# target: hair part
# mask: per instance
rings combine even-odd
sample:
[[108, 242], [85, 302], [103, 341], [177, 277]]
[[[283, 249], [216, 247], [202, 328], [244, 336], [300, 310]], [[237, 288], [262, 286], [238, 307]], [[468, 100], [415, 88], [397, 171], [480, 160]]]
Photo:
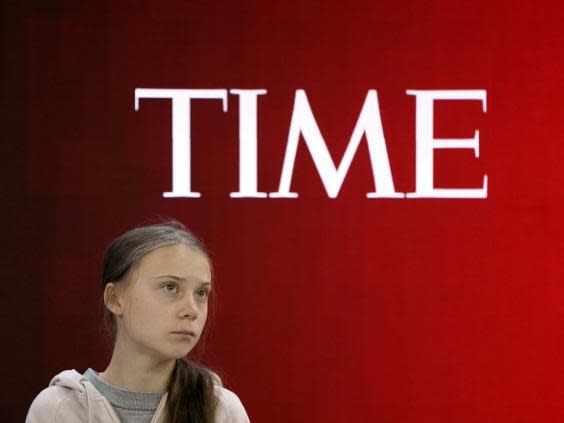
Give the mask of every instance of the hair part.
[[[104, 325], [105, 332], [114, 340], [117, 334], [117, 326], [114, 314], [105, 306], [104, 299], [105, 288], [108, 283], [120, 284], [126, 282], [127, 277], [143, 257], [151, 252], [163, 247], [181, 244], [194, 249], [202, 254], [207, 258], [213, 273], [213, 267], [208, 253], [202, 241], [192, 233], [181, 223], [175, 220], [170, 219], [156, 224], [138, 227], [128, 231], [112, 241], [105, 252], [101, 282], [101, 303], [103, 307]], [[168, 394], [167, 409], [168, 418], [171, 423], [212, 423], [214, 419], [215, 409], [217, 402], [214, 390], [214, 381], [211, 371], [190, 361], [185, 358], [177, 359], [167, 387]]]

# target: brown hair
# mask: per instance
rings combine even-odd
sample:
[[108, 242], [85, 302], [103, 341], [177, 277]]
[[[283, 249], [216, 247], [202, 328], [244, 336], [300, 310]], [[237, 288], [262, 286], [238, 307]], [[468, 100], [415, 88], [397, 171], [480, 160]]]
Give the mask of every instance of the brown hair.
[[[175, 220], [167, 220], [160, 223], [146, 226], [137, 227], [123, 234], [111, 242], [105, 253], [101, 285], [102, 291], [102, 302], [104, 317], [104, 327], [111, 338], [115, 339], [117, 329], [114, 316], [105, 306], [103, 296], [106, 285], [111, 282], [118, 283], [124, 280], [129, 272], [143, 256], [159, 248], [177, 244], [183, 244], [200, 252], [206, 256], [211, 267], [211, 260], [202, 242], [182, 224]], [[176, 359], [175, 366], [169, 380], [167, 388], [168, 393], [167, 412], [170, 423], [213, 423], [217, 400], [214, 390], [214, 381], [211, 371], [186, 359]]]

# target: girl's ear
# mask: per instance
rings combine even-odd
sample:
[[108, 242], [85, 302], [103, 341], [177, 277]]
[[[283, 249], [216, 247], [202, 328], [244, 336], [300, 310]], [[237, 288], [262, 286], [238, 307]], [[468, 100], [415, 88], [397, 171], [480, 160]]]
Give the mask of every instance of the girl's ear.
[[115, 283], [109, 282], [111, 283], [106, 284], [104, 291], [104, 302], [107, 309], [111, 311], [115, 315], [120, 317], [123, 313], [123, 305], [121, 297], [121, 290]]

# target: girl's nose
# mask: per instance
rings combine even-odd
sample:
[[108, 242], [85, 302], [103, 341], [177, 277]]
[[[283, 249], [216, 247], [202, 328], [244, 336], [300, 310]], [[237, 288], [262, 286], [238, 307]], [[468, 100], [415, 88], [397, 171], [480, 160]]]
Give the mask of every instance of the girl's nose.
[[198, 315], [198, 309], [194, 299], [189, 297], [183, 301], [183, 305], [181, 311], [181, 318], [187, 318], [191, 320], [195, 320]]

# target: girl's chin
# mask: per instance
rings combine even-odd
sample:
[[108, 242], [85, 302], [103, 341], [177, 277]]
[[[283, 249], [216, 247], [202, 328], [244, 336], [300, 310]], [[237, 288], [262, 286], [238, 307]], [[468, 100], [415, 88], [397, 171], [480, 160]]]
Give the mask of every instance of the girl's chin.
[[157, 356], [157, 361], [160, 362], [172, 361], [185, 358], [187, 356], [191, 349], [180, 349], [171, 349], [164, 351], [159, 349]]
[[190, 352], [193, 349], [191, 348], [187, 348], [180, 350], [176, 350], [172, 352], [170, 352], [169, 358], [172, 359], [181, 359], [186, 358], [186, 357]]

